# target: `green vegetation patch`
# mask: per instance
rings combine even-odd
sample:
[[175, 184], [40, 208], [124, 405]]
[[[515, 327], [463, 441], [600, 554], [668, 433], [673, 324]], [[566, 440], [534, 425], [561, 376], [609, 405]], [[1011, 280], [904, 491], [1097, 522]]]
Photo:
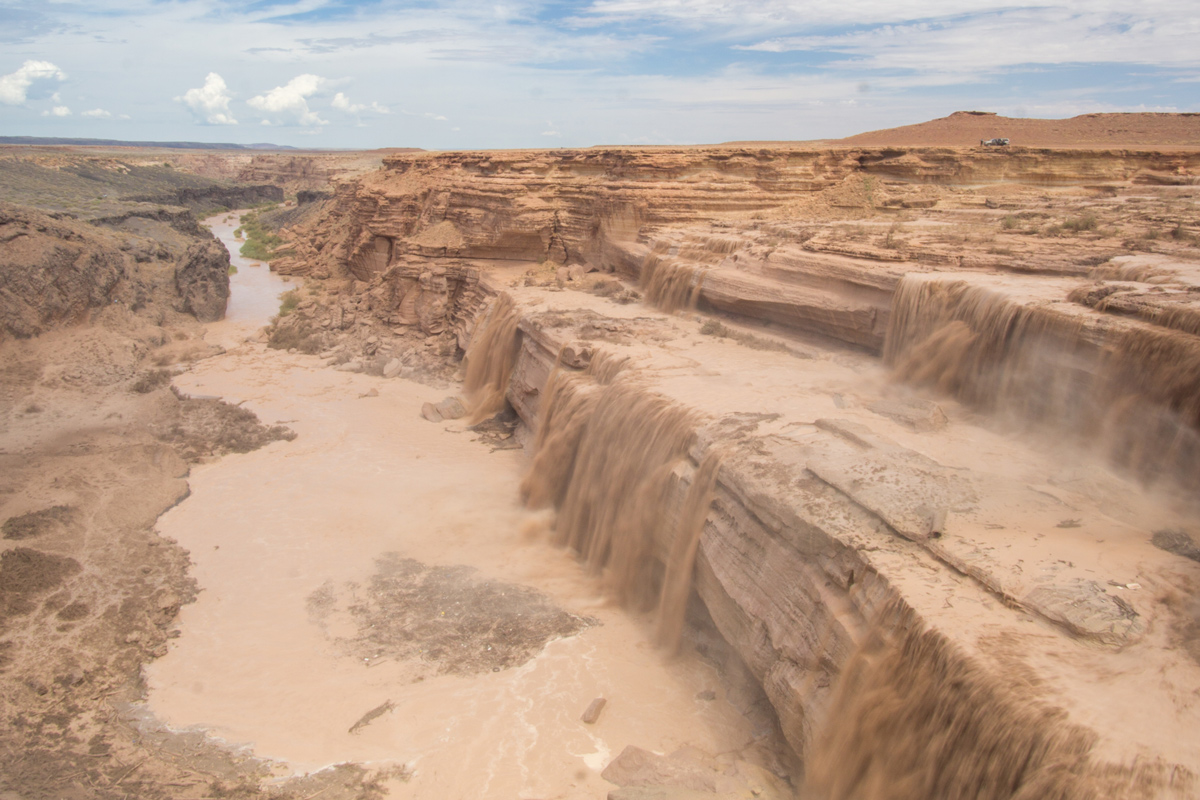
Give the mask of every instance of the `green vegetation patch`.
[[290, 255], [291, 251], [284, 248], [284, 240], [263, 224], [258, 212], [252, 212], [241, 216], [240, 221], [241, 225], [235, 233], [244, 236], [245, 242], [240, 249], [241, 255], [247, 258], [263, 261], [269, 261], [284, 255]]

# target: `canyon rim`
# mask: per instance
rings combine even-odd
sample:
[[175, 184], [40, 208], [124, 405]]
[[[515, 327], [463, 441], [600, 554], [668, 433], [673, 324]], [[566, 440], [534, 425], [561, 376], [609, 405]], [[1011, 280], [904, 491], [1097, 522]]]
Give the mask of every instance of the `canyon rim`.
[[[0, 667], [4, 690], [0, 788], [11, 797], [417, 797], [1184, 798], [1200, 790], [1200, 116], [1096, 115], [1050, 122], [968, 114], [834, 142], [450, 152], [236, 152], [7, 147], [0, 224], [1, 516]], [[294, 280], [265, 290], [258, 317], [238, 317], [239, 281], [271, 274]], [[1024, 137], [1001, 149], [973, 143], [1005, 124]], [[248, 236], [268, 249], [259, 260], [233, 254], [232, 301], [229, 252]]]

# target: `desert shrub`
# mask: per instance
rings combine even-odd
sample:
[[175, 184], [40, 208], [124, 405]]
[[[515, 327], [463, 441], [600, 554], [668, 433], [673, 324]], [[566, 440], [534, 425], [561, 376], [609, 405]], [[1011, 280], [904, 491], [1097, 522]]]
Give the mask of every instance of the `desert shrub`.
[[1188, 242], [1194, 241], [1197, 238], [1184, 227], [1182, 222], [1178, 222], [1174, 228], [1169, 233], [1170, 237], [1177, 241]]
[[300, 320], [295, 322], [279, 320], [268, 329], [268, 346], [273, 349], [289, 350], [293, 348], [300, 352], [308, 354], [318, 354], [322, 349], [322, 344], [319, 332], [307, 320]]
[[295, 290], [289, 290], [282, 295], [279, 313], [279, 317], [285, 317], [294, 311], [297, 307], [300, 301], [299, 293]]
[[609, 298], [621, 293], [625, 287], [618, 281], [609, 279], [601, 279], [594, 284], [592, 289], [593, 293], [601, 297]]
[[1098, 221], [1095, 215], [1089, 213], [1077, 217], [1073, 217], [1068, 219], [1062, 223], [1061, 229], [1075, 233], [1095, 230], [1098, 225]]
[[170, 383], [172, 374], [169, 370], [163, 369], [156, 369], [140, 374], [131, 387], [131, 390], [140, 394], [145, 394]]

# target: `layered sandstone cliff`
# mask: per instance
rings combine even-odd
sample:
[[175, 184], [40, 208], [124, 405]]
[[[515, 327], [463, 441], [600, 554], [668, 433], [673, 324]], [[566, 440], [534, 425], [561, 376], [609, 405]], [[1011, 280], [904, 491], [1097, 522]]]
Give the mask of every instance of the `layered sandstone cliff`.
[[[669, 607], [680, 573], [693, 576], [697, 615], [709, 618], [764, 690], [815, 791], [830, 797], [993, 797], [1188, 796], [1195, 791], [1194, 710], [1176, 700], [1200, 687], [1200, 662], [1194, 658], [1196, 564], [1151, 545], [1157, 531], [1194, 529], [1197, 510], [1177, 487], [1195, 487], [1200, 465], [1200, 340], [1191, 326], [1200, 290], [1193, 193], [1200, 162], [1194, 153], [751, 149], [735, 147], [420, 155], [388, 158], [384, 170], [340, 187], [316, 221], [291, 232], [297, 256], [275, 263], [280, 270], [325, 279], [331, 300], [307, 308], [307, 323], [325, 345], [350, 341], [371, 359], [391, 336], [454, 336], [467, 352], [468, 378], [489, 363], [476, 397], [504, 397], [530, 430], [529, 501], [558, 509], [557, 537], [607, 576], [614, 595], [636, 605]], [[703, 502], [710, 474], [712, 503], [699, 529], [686, 522]], [[660, 310], [628, 302], [637, 291]], [[621, 289], [609, 274], [639, 285]]]

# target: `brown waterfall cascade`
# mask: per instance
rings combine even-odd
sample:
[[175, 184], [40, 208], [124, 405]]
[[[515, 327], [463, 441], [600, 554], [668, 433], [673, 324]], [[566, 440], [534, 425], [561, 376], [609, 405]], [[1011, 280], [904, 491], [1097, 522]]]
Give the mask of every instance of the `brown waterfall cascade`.
[[1132, 796], [1189, 797], [1196, 786], [1194, 775], [1153, 763], [1119, 767], [1093, 763], [1096, 734], [1068, 722], [1065, 715], [1036, 701], [1030, 686], [1018, 681], [1004, 681], [973, 666], [943, 635], [926, 627], [916, 615], [893, 604], [882, 609], [877, 622], [842, 671], [829, 713], [830, 720], [807, 765], [808, 796], [830, 800], [907, 800], [911, 798], [977, 798], [981, 800], [1077, 800]]
[[908, 275], [901, 281], [896, 292], [883, 357], [899, 379], [919, 385], [930, 385], [965, 402], [991, 410], [1016, 410], [1023, 418], [1059, 418], [1078, 408], [1087, 393], [1073, 381], [1097, 352], [1081, 339], [1081, 319], [1049, 312], [1038, 306], [1026, 306], [997, 291], [959, 279], [948, 279], [935, 275]]
[[[764, 395], [764, 385], [784, 387], [813, 372], [813, 381], [859, 381], [836, 362], [806, 361], [802, 371], [784, 356], [748, 352], [701, 335], [667, 335], [694, 322], [633, 307], [609, 307], [572, 293], [514, 289], [523, 336], [509, 389], [509, 400], [535, 435], [521, 493], [528, 507], [557, 509], [554, 540], [575, 550], [613, 596], [633, 608], [657, 608], [660, 639], [671, 648], [688, 599], [700, 598], [716, 629], [766, 695], [788, 747], [808, 765], [813, 798], [1062, 797], [1116, 796], [1141, 798], [1186, 796], [1193, 760], [1163, 742], [1143, 751], [1121, 744], [1120, 719], [1138, 717], [1146, 703], [1128, 683], [1082, 714], [1076, 705], [1130, 659], [1154, 654], [1162, 614], [1149, 592], [1111, 587], [1150, 583], [1148, 565], [1160, 558], [1133, 523], [1112, 521], [1078, 494], [962, 457], [982, 435], [994, 453], [1002, 436], [964, 428], [902, 433], [871, 411], [832, 401]], [[1082, 380], [1115, 368], [1113, 345], [1076, 315], [1037, 307], [991, 287], [917, 281], [912, 340], [898, 338], [901, 361], [923, 346], [963, 338], [959, 359], [937, 367], [974, 390], [998, 392], [1005, 403], [1067, 363]], [[1044, 421], [1071, 407], [1072, 394], [1053, 389], [1023, 412]], [[1155, 710], [1177, 727], [1186, 713], [1155, 694]], [[1029, 376], [988, 373], [985, 360], [1017, 362]], [[563, 361], [566, 347], [591, 354], [583, 370]], [[1139, 760], [1136, 752], [1162, 752], [1161, 760]], [[1092, 557], [1097, 539], [1112, 543]], [[884, 384], [858, 392], [894, 391]], [[1141, 728], [1142, 742], [1157, 735]]]
[[[713, 452], [704, 457], [677, 509], [673, 501], [681, 470], [690, 471], [688, 448], [694, 437], [695, 415], [631, 382], [613, 381], [624, 362], [598, 353], [587, 371], [575, 375], [557, 369], [546, 383], [533, 462], [522, 486], [522, 494], [529, 507], [556, 507], [555, 541], [576, 551], [592, 570], [603, 573], [605, 587], [619, 602], [641, 610], [659, 606], [658, 639], [671, 650], [678, 646], [698, 543], [710, 503], [721, 459]], [[666, 572], [660, 575], [655, 565], [663, 561]]]
[[[405, 155], [345, 192], [339, 203], [356, 226], [313, 232], [315, 265], [339, 276], [349, 256], [392, 239], [391, 264], [480, 270], [479, 297], [508, 294], [520, 318], [501, 337], [499, 303], [479, 319], [466, 370], [495, 356], [499, 369], [468, 382], [508, 401], [533, 439], [522, 492], [528, 506], [557, 510], [556, 535], [632, 607], [657, 607], [668, 641], [681, 600], [698, 601], [763, 693], [789, 749], [809, 767], [815, 797], [1171, 797], [1171, 778], [1198, 773], [1194, 612], [1200, 574], [1192, 561], [1151, 544], [1161, 529], [1200, 536], [1196, 513], [1170, 480], [1149, 485], [1135, 478], [1200, 476], [1194, 326], [1200, 277], [1191, 223], [1163, 229], [1194, 183], [1148, 184], [1141, 177], [1195, 181], [1197, 156], [1104, 152], [782, 151], [715, 150]], [[559, 242], [589, 270], [640, 283], [645, 304], [595, 291], [592, 278], [555, 286], [536, 265], [550, 241]], [[788, 341], [803, 360], [716, 336], [683, 308], [726, 315], [730, 325], [764, 326]], [[428, 245], [448, 222], [461, 234], [436, 254]], [[1108, 469], [1092, 450], [1108, 452], [1139, 475]]]
[[692, 589], [696, 556], [717, 481], [721, 459], [720, 453], [708, 452], [696, 471], [685, 497], [668, 558], [659, 603], [657, 637], [660, 644], [671, 651], [678, 650], [684, 626], [688, 599]]
[[685, 263], [674, 260], [653, 252], [647, 255], [641, 269], [640, 281], [645, 290], [647, 298], [651, 304], [668, 313], [678, 310], [694, 308], [699, 297], [707, 270]]
[[466, 363], [463, 385], [470, 407], [471, 421], [478, 422], [503, 409], [509, 381], [519, 348], [518, 315], [511, 298], [506, 294], [499, 294], [489, 307], [473, 336], [464, 358]]
[[956, 275], [905, 275], [896, 292], [883, 357], [897, 379], [916, 386], [928, 386], [979, 408], [1086, 437], [1101, 437], [1114, 461], [1149, 479], [1172, 473], [1183, 485], [1197, 485], [1200, 476], [1200, 336], [1133, 320], [1102, 318], [1068, 303], [1029, 302], [988, 285]]

